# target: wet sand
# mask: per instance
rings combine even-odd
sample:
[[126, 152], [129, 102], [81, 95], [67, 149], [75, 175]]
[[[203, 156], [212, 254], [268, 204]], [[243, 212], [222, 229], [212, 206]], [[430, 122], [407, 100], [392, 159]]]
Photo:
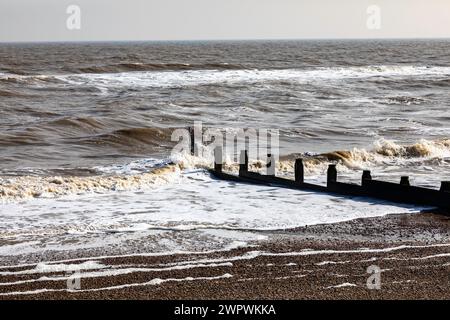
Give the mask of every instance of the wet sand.
[[[424, 213], [412, 215], [393, 215], [384, 217], [360, 219], [335, 224], [319, 225], [275, 232], [265, 233], [268, 239], [251, 246], [227, 251], [159, 256], [143, 254], [134, 254], [111, 257], [99, 257], [93, 256], [81, 258], [75, 253], [68, 254], [67, 258], [78, 257], [72, 260], [38, 265], [34, 264], [5, 266], [0, 269], [0, 299], [381, 299], [450, 299], [450, 217], [438, 214]], [[370, 266], [380, 271], [380, 289], [369, 289], [366, 282], [371, 275], [367, 271]], [[57, 258], [49, 253], [39, 261], [53, 261]], [[71, 273], [78, 268], [82, 270], [75, 274]]]

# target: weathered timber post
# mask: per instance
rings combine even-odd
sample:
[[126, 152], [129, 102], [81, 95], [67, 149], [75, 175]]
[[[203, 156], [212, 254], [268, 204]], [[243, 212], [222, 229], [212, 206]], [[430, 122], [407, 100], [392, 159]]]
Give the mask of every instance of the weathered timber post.
[[369, 181], [372, 180], [371, 171], [367, 170], [364, 170], [363, 172], [362, 179], [362, 183], [361, 183], [363, 187], [365, 185], [365, 181]]
[[219, 173], [222, 172], [223, 161], [222, 148], [223, 147], [217, 146], [214, 150], [214, 170]]
[[275, 169], [276, 165], [274, 157], [272, 154], [268, 154], [267, 157], [267, 165], [266, 163], [267, 173], [265, 173], [269, 176], [275, 176]]
[[300, 184], [303, 183], [304, 183], [304, 168], [303, 159], [296, 159], [294, 168], [295, 172], [295, 182]]
[[337, 182], [337, 173], [336, 164], [330, 164], [328, 168], [327, 175], [327, 185], [331, 184], [329, 183]]
[[241, 175], [243, 173], [247, 173], [248, 171], [248, 151], [246, 150], [241, 150], [240, 156], [239, 169], [239, 175]]
[[450, 192], [450, 181], [443, 181], [442, 180], [441, 185], [440, 191], [443, 192]]
[[192, 156], [195, 156], [195, 132], [193, 127], [189, 127], [188, 130], [189, 130], [190, 142], [190, 152]]
[[405, 186], [410, 186], [410, 184], [409, 177], [407, 176], [402, 176], [401, 178], [400, 185]]

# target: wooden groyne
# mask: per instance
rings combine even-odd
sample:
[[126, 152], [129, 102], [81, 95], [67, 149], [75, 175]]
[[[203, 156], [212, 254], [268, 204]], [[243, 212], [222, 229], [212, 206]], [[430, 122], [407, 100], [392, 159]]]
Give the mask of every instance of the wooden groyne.
[[262, 174], [248, 171], [248, 154], [246, 150], [242, 151], [240, 156], [239, 175], [223, 172], [222, 161], [222, 148], [218, 147], [214, 150], [215, 162], [214, 169], [209, 170], [212, 175], [219, 179], [237, 182], [265, 185], [277, 186], [286, 188], [332, 194], [342, 196], [353, 196], [364, 197], [368, 199], [376, 199], [398, 203], [437, 207], [445, 210], [445, 212], [450, 212], [450, 181], [445, 181], [441, 183], [440, 191], [416, 186], [411, 186], [408, 177], [402, 177], [400, 183], [392, 183], [373, 179], [370, 171], [363, 171], [361, 180], [361, 184], [346, 183], [338, 181], [338, 173], [335, 164], [330, 164], [327, 173], [327, 185], [323, 186], [304, 182], [304, 168], [302, 158], [295, 161], [294, 173], [295, 179], [293, 180], [275, 176], [275, 163], [272, 155], [268, 154], [268, 167], [267, 174]]

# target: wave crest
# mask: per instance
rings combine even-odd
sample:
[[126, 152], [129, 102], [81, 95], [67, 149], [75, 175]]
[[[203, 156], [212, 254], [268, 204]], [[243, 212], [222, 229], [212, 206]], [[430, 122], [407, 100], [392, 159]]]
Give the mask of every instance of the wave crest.
[[39, 197], [48, 198], [87, 193], [104, 193], [110, 191], [127, 191], [140, 190], [154, 187], [174, 181], [179, 177], [180, 169], [178, 165], [170, 165], [163, 167], [154, 169], [149, 172], [145, 173], [129, 175], [109, 175], [77, 177], [78, 176], [56, 176], [52, 177], [24, 176], [5, 179], [0, 177], [0, 200], [7, 202]]
[[[34, 176], [24, 176], [9, 178], [0, 178], [0, 200], [9, 201], [40, 197], [54, 197], [86, 193], [103, 193], [111, 191], [121, 191], [140, 190], [172, 182], [181, 176], [182, 170], [211, 168], [213, 164], [213, 157], [206, 158], [196, 157], [186, 154], [178, 154], [161, 163], [148, 160], [140, 161], [123, 166], [113, 166], [109, 168], [96, 168], [96, 172], [101, 175], [87, 176], [54, 176], [50, 177]], [[364, 149], [343, 150], [313, 155], [306, 154], [300, 155], [296, 154], [283, 157], [277, 163], [277, 170], [280, 175], [293, 175], [295, 158], [300, 157], [304, 158], [305, 171], [309, 174], [321, 174], [325, 172], [329, 163], [334, 162], [338, 164], [340, 171], [357, 170], [389, 164], [402, 165], [425, 163], [430, 160], [443, 160], [450, 156], [450, 138], [432, 141], [424, 140], [408, 145], [401, 145], [389, 140], [379, 140], [374, 143], [374, 148], [368, 151]], [[267, 164], [262, 160], [250, 159], [249, 170], [262, 173]], [[237, 173], [239, 169], [239, 164], [229, 159], [225, 159], [224, 170]], [[125, 133], [139, 136], [139, 130]]]
[[418, 142], [408, 145], [404, 145], [398, 144], [390, 140], [382, 139], [374, 142], [374, 148], [370, 150], [355, 148], [352, 150], [335, 151], [314, 156], [306, 160], [309, 164], [311, 169], [315, 166], [322, 166], [322, 162], [336, 162], [349, 169], [360, 169], [385, 164], [389, 164], [401, 162], [407, 165], [409, 161], [415, 165], [419, 162], [425, 163], [431, 159], [435, 159], [442, 160], [450, 156], [450, 139], [432, 140], [432, 141], [423, 139]]

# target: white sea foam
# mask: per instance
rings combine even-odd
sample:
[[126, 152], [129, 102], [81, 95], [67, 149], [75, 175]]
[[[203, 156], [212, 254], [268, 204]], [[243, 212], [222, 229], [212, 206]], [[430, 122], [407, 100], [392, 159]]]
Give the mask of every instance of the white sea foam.
[[128, 288], [144, 286], [153, 286], [160, 285], [166, 282], [175, 282], [198, 281], [206, 281], [227, 279], [233, 277], [232, 275], [227, 273], [219, 276], [209, 277], [197, 277], [175, 278], [169, 278], [165, 279], [157, 278], [153, 279], [150, 281], [142, 283], [133, 283], [115, 286], [98, 288], [92, 289], [76, 290], [66, 289], [42, 289], [26, 291], [20, 291], [12, 292], [0, 293], [0, 296], [23, 295], [29, 295], [45, 293], [50, 292], [70, 292], [74, 293], [79, 292], [94, 292], [110, 290], [118, 290]]
[[249, 251], [243, 254], [225, 258], [211, 258], [199, 259], [192, 261], [183, 261], [170, 264], [167, 266], [174, 265], [180, 266], [181, 265], [196, 263], [205, 264], [218, 263], [242, 261], [255, 259], [259, 257], [289, 257], [304, 256], [327, 255], [335, 254], [336, 255], [361, 254], [367, 254], [388, 253], [406, 250], [434, 248], [441, 248], [450, 247], [450, 243], [447, 244], [426, 245], [420, 246], [412, 246], [406, 245], [391, 247], [367, 249], [341, 250], [336, 250], [326, 249], [320, 250], [306, 249], [301, 251], [283, 252], [276, 253], [256, 250], [254, 251]]
[[341, 288], [351, 287], [355, 287], [358, 285], [351, 283], [343, 283], [341, 284], [327, 287], [326, 289]]
[[[0, 177], [0, 198], [3, 202], [20, 201], [28, 198], [48, 198], [87, 193], [105, 193], [113, 191], [134, 191], [158, 187], [162, 185], [179, 181], [182, 169], [186, 173], [213, 167], [213, 159], [212, 155], [205, 157], [196, 157], [186, 154], [176, 154], [165, 160], [149, 159], [142, 159], [123, 164], [94, 167], [94, 169], [102, 175], [86, 177], [68, 177], [52, 176], [46, 177], [30, 175], [4, 178]], [[426, 172], [438, 168], [442, 171], [450, 171], [450, 143], [450, 139], [428, 140], [423, 139], [413, 144], [403, 145], [390, 140], [381, 139], [374, 142], [373, 148], [355, 148], [351, 150], [336, 151], [314, 156], [307, 156], [304, 160], [306, 175], [323, 175], [326, 171], [330, 161], [337, 161], [339, 172], [343, 174], [353, 173], [357, 170], [381, 167], [388, 165], [402, 167], [407, 171], [412, 167], [422, 166]], [[294, 167], [294, 159], [277, 161], [277, 172], [282, 175], [293, 175]], [[265, 168], [264, 160], [250, 159], [250, 170], [260, 172]], [[226, 158], [224, 169], [234, 173], [238, 172], [238, 164]], [[435, 187], [439, 187], [439, 181], [433, 181]], [[434, 167], [427, 166], [430, 162]], [[400, 169], [398, 173], [403, 173]]]
[[[240, 255], [227, 257], [200, 259], [175, 262], [164, 264], [159, 267], [148, 267], [144, 268], [136, 266], [127, 267], [129, 266], [116, 265], [106, 266], [98, 262], [99, 258], [78, 264], [69, 264], [58, 262], [50, 262], [38, 264], [35, 268], [20, 271], [2, 272], [1, 275], [16, 275], [54, 272], [71, 271], [82, 269], [83, 273], [79, 275], [85, 278], [110, 277], [139, 272], [159, 272], [197, 268], [205, 268], [232, 267], [234, 261], [251, 260], [265, 256], [282, 256], [286, 257], [305, 256], [328, 254], [366, 254], [395, 252], [405, 250], [410, 250], [431, 248], [446, 247], [450, 246], [450, 244], [437, 244], [435, 245], [427, 245], [415, 246], [405, 245], [393, 247], [377, 248], [365, 248], [350, 250], [317, 250], [307, 249], [296, 252], [283, 252], [277, 253], [261, 251], [250, 251]], [[231, 277], [228, 273], [218, 277], [207, 277], [176, 279], [163, 279], [157, 278], [145, 283], [135, 284], [136, 283], [103, 288], [82, 290], [78, 292], [87, 291], [113, 290], [128, 287], [138, 286], [157, 285], [170, 281], [210, 280], [223, 279]], [[63, 281], [69, 279], [70, 276], [46, 276], [35, 279], [23, 280], [11, 282], [0, 283], [0, 286], [7, 286], [44, 281]], [[3, 293], [2, 295], [29, 294], [36, 294], [46, 292], [53, 289], [40, 289], [40, 290]], [[436, 255], [421, 257], [414, 259], [429, 259], [447, 257], [449, 254], [440, 254]], [[356, 286], [353, 284], [345, 283], [340, 285], [327, 287], [327, 289]], [[325, 261], [316, 265], [322, 265], [340, 263], [347, 263], [352, 261], [339, 262], [329, 261]], [[293, 266], [298, 265], [295, 263], [289, 263], [285, 266]], [[58, 291], [68, 291], [63, 289]], [[300, 275], [301, 278], [306, 275]]]
[[[30, 177], [8, 178], [0, 186], [12, 186], [18, 190], [32, 191], [53, 188], [53, 199], [40, 198], [25, 202], [6, 203], [0, 207], [1, 220], [0, 239], [6, 242], [0, 249], [0, 255], [9, 256], [49, 251], [77, 250], [103, 247], [117, 248], [127, 243], [134, 248], [138, 242], [149, 251], [157, 253], [224, 249], [238, 242], [243, 246], [264, 239], [263, 232], [319, 224], [341, 222], [357, 218], [382, 216], [387, 214], [410, 213], [418, 212], [426, 208], [393, 204], [386, 202], [357, 198], [335, 196], [273, 187], [238, 184], [213, 179], [204, 169], [210, 160], [188, 156], [179, 156], [175, 165], [159, 168], [170, 162], [145, 159], [128, 164], [95, 168], [105, 176], [64, 178], [54, 177]], [[350, 168], [349, 162], [385, 163], [390, 159], [421, 160], [431, 157], [446, 157], [449, 146], [448, 140], [431, 142], [424, 141], [404, 147], [391, 142], [383, 142], [372, 151], [358, 150], [334, 153], [342, 162], [340, 166]], [[307, 170], [327, 165], [328, 161], [314, 159], [305, 163]], [[279, 170], [292, 172], [293, 160], [279, 161]], [[237, 166], [226, 164], [227, 170], [235, 171]], [[264, 166], [253, 163], [252, 170], [257, 170]], [[27, 198], [16, 192], [19, 200]]]
[[103, 93], [107, 93], [109, 89], [128, 87], [138, 88], [147, 87], [178, 87], [224, 83], [230, 84], [278, 81], [306, 82], [317, 81], [337, 81], [345, 79], [355, 79], [375, 77], [444, 77], [450, 75], [450, 67], [434, 66], [394, 65], [374, 65], [376, 66], [318, 68], [312, 69], [272, 69], [252, 70], [248, 69], [232, 70], [193, 70], [171, 71], [137, 71], [113, 73], [97, 73], [58, 75], [39, 75], [31, 76], [4, 74], [0, 74], [0, 79], [9, 78], [25, 82], [34, 81], [38, 82], [45, 80], [53, 79], [77, 86], [90, 85], [97, 87]]
[[[0, 209], [3, 223], [0, 229], [0, 238], [12, 240], [40, 241], [46, 238], [53, 239], [43, 246], [41, 243], [22, 246], [18, 243], [0, 247], [0, 254], [13, 255], [35, 250], [64, 249], [105, 245], [111, 244], [122, 239], [137, 239], [150, 235], [155, 238], [155, 243], [166, 249], [187, 246], [188, 251], [192, 249], [193, 242], [177, 244], [171, 240], [165, 244], [156, 240], [183, 230], [183, 234], [194, 233], [199, 237], [198, 247], [202, 236], [208, 237], [212, 243], [223, 241], [226, 246], [232, 239], [246, 242], [258, 239], [257, 231], [277, 230], [315, 224], [339, 222], [364, 217], [380, 216], [391, 213], [419, 212], [421, 208], [410, 206], [402, 206], [379, 202], [367, 204], [367, 200], [356, 198], [346, 198], [308, 192], [270, 187], [231, 183], [212, 179], [204, 170], [183, 174], [179, 183], [160, 186], [153, 190], [104, 194], [82, 195], [57, 199], [36, 199], [30, 202], [5, 204]], [[78, 240], [71, 243], [63, 240], [67, 238], [74, 238], [73, 233], [77, 233]]]
[[103, 91], [116, 87], [130, 86], [135, 87], [172, 87], [202, 85], [220, 83], [229, 83], [227, 84], [278, 81], [304, 82], [315, 81], [333, 81], [345, 79], [353, 79], [375, 77], [426, 77], [445, 76], [450, 75], [450, 67], [401, 66], [367, 66], [364, 67], [328, 68], [306, 69], [257, 70], [202, 70], [180, 71], [167, 71], [161, 72], [149, 71], [141, 72], [143, 71], [102, 74], [87, 74], [77, 75], [55, 76], [60, 80], [65, 81], [73, 85], [94, 85]]
[[[143, 257], [162, 257], [172, 255], [205, 255], [209, 254], [218, 253], [228, 252], [235, 249], [246, 247], [247, 244], [245, 242], [235, 241], [222, 249], [216, 250], [190, 251], [181, 251], [159, 252], [152, 252], [133, 254], [102, 255], [100, 256], [68, 259], [49, 261], [44, 263], [51, 264], [65, 264], [73, 262], [87, 261], [107, 259], [120, 258]], [[12, 267], [16, 268], [23, 268], [37, 265], [34, 263], [25, 263], [23, 264], [17, 264]], [[5, 269], [10, 269], [12, 265], [0, 265], [0, 270]], [[178, 265], [176, 264], [170, 263], [166, 265]]]
[[[108, 266], [99, 265], [99, 268], [94, 268], [94, 266], [87, 269], [80, 265], [66, 265], [67, 269], [57, 271], [60, 272], [70, 272], [75, 271], [79, 272], [79, 276], [85, 279], [88, 278], [111, 277], [119, 276], [134, 273], [141, 273], [164, 272], [176, 270], [184, 270], [200, 268], [210, 268], [231, 267], [234, 265], [228, 261], [223, 263], [199, 264], [191, 264], [167, 267], [155, 268], [125, 267], [121, 266]], [[44, 276], [36, 279], [22, 280], [11, 282], [6, 282], [0, 283], [0, 286], [8, 286], [28, 283], [32, 283], [46, 281], [62, 281], [70, 279], [73, 275], [69, 274], [64, 276]], [[10, 276], [39, 273], [43, 273], [44, 271], [35, 272], [37, 271], [34, 269], [30, 270], [13, 272], [0, 272], [0, 275], [5, 275]], [[86, 270], [93, 269], [106, 269], [107, 270], [85, 272]], [[58, 272], [50, 269], [44, 273]], [[55, 265], [47, 265], [52, 267]]]
[[38, 263], [35, 268], [27, 270], [18, 271], [12, 272], [7, 271], [3, 272], [0, 272], [0, 275], [6, 276], [9, 275], [24, 275], [40, 273], [48, 273], [71, 272], [78, 271], [93, 270], [102, 269], [108, 267], [96, 261], [87, 261], [77, 264], [56, 264], [42, 263]]
[[140, 166], [140, 174], [133, 174], [133, 169], [126, 167], [104, 167], [105, 172], [117, 172], [113, 175], [103, 175], [82, 177], [74, 176], [69, 176], [65, 177], [57, 176], [44, 177], [38, 176], [21, 176], [9, 178], [4, 178], [0, 177], [0, 198], [3, 202], [18, 201], [31, 198], [49, 198], [88, 193], [102, 193], [114, 191], [124, 191], [148, 189], [157, 187], [161, 185], [176, 181], [180, 175], [180, 167], [172, 165], [167, 166], [150, 170], [145, 166]]
[[438, 254], [420, 257], [405, 258], [393, 257], [384, 258], [384, 260], [399, 260], [403, 261], [412, 260], [429, 260], [434, 259], [445, 258], [450, 257], [450, 253], [441, 253], [443, 254]]
[[450, 257], [450, 253], [446, 253], [442, 254], [439, 254], [433, 255], [422, 257], [414, 258], [410, 258], [413, 260], [426, 260], [440, 258], [446, 257]]
[[315, 264], [318, 266], [330, 265], [343, 264], [350, 263], [351, 261], [347, 260], [349, 261], [323, 261]]

